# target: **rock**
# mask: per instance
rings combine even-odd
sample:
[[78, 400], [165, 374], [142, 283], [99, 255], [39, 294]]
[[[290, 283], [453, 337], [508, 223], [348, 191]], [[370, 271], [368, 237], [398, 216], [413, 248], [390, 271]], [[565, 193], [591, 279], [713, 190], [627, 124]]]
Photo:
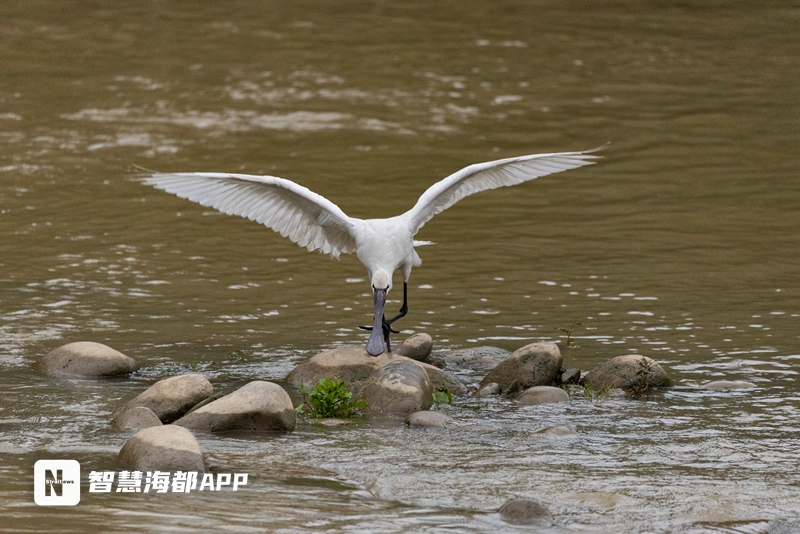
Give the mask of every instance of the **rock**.
[[565, 402], [569, 402], [570, 398], [566, 391], [560, 388], [549, 386], [534, 386], [523, 391], [517, 400], [523, 405], [533, 405]]
[[418, 362], [407, 360], [389, 363], [377, 370], [363, 390], [363, 398], [367, 402], [369, 410], [384, 414], [408, 414], [430, 408], [433, 402], [432, 388], [427, 372]]
[[204, 472], [206, 468], [204, 458], [198, 442], [189, 430], [175, 425], [164, 425], [144, 429], [137, 432], [126, 442], [120, 451], [119, 456], [120, 461], [131, 468], [142, 471], [152, 470], [167, 471], [193, 471]]
[[745, 381], [727, 381], [723, 380], [721, 381], [714, 381], [703, 385], [702, 387], [709, 390], [716, 391], [738, 389], [746, 389], [758, 387], [754, 383]]
[[483, 374], [488, 372], [493, 369], [508, 357], [510, 353], [504, 349], [488, 346], [476, 347], [437, 353], [431, 358], [430, 363], [438, 367], [461, 370], [471, 370]]
[[581, 384], [590, 386], [593, 390], [598, 391], [605, 389], [616, 388], [625, 390], [643, 387], [642, 361], [650, 368], [647, 374], [647, 388], [665, 387], [670, 385], [670, 381], [662, 367], [654, 360], [648, 357], [637, 354], [630, 354], [613, 358], [591, 371], [581, 380]]
[[411, 427], [430, 428], [447, 428], [455, 425], [455, 421], [451, 418], [440, 412], [424, 411], [419, 411], [410, 414], [405, 420], [405, 424]]
[[53, 349], [40, 360], [41, 367], [47, 372], [55, 374], [91, 377], [110, 377], [128, 374], [138, 370], [138, 363], [131, 358], [103, 344], [92, 342], [75, 342]]
[[576, 368], [570, 368], [563, 371], [561, 375], [560, 380], [561, 384], [577, 384], [580, 382], [581, 374], [581, 370]]
[[538, 524], [543, 525], [549, 524], [552, 520], [550, 512], [541, 504], [537, 501], [530, 499], [518, 498], [505, 503], [498, 511], [502, 520], [509, 524], [518, 525], [534, 525]]
[[136, 406], [132, 408], [124, 411], [111, 420], [111, 424], [115, 427], [122, 430], [138, 430], [162, 425], [162, 423], [156, 414], [151, 410], [143, 406]]
[[197, 431], [214, 432], [237, 431], [291, 431], [295, 428], [296, 417], [291, 400], [287, 392], [277, 384], [264, 381], [252, 381], [232, 393], [205, 405], [177, 420], [174, 424]]
[[[342, 347], [325, 351], [312, 357], [309, 361], [299, 365], [287, 375], [286, 380], [291, 386], [298, 388], [302, 384], [308, 389], [312, 388], [323, 378], [331, 378], [335, 377], [346, 382], [348, 390], [352, 392], [354, 399], [360, 398], [364, 387], [376, 371], [391, 362], [406, 361], [413, 362], [415, 361], [400, 355], [385, 353], [377, 357], [370, 356], [363, 347]], [[467, 395], [467, 389], [465, 385], [447, 372], [422, 362], [415, 362], [427, 371], [432, 388], [445, 387], [454, 395]]]
[[516, 381], [522, 389], [543, 385], [553, 385], [561, 369], [562, 357], [558, 347], [555, 343], [545, 342], [539, 342], [527, 345], [517, 350], [490, 371], [480, 384], [479, 389], [490, 383], [495, 382], [499, 384], [503, 393]]
[[492, 395], [499, 395], [501, 392], [500, 385], [495, 382], [491, 382], [482, 386], [476, 393], [476, 397], [486, 398]]
[[164, 424], [173, 422], [185, 414], [188, 410], [213, 393], [213, 387], [205, 376], [200, 374], [188, 374], [173, 377], [159, 381], [120, 409], [117, 413], [130, 409], [136, 406], [143, 406], [152, 410]]
[[425, 333], [417, 333], [408, 338], [392, 351], [394, 354], [407, 357], [417, 361], [426, 361], [431, 352], [433, 342], [431, 336]]

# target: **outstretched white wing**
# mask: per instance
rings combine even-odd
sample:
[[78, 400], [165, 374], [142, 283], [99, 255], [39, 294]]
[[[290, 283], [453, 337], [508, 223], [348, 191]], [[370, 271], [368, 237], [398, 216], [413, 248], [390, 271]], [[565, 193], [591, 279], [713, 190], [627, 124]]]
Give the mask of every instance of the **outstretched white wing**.
[[425, 191], [413, 208], [404, 214], [410, 220], [414, 233], [435, 215], [443, 211], [465, 197], [479, 192], [500, 187], [516, 185], [536, 178], [582, 166], [593, 164], [593, 160], [600, 157], [590, 154], [604, 147], [586, 151], [531, 155], [510, 158], [470, 165], [435, 184]]
[[310, 250], [317, 250], [338, 257], [340, 253], [355, 252], [356, 244], [351, 234], [355, 221], [346, 215], [338, 206], [321, 196], [291, 181], [277, 177], [222, 173], [182, 173], [168, 174], [157, 173], [143, 180], [149, 185], [205, 206], [209, 206], [229, 215], [239, 215], [262, 224]]

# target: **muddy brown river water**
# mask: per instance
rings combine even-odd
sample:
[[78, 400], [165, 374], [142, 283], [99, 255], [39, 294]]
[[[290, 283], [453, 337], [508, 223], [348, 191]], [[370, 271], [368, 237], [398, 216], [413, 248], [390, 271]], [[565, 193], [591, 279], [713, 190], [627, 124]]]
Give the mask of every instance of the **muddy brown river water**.
[[[541, 532], [800, 532], [800, 157], [800, 9], [796, 2], [280, 2], [26, 2], [0, 4], [0, 530], [7, 532], [254, 531], [297, 532], [483, 532], [512, 530], [494, 512], [515, 496], [539, 499], [552, 512], [554, 524]], [[564, 348], [565, 364], [587, 370], [613, 356], [640, 352], [661, 362], [676, 386], [638, 401], [615, 395], [593, 400], [575, 391], [569, 404], [527, 408], [503, 399], [460, 399], [440, 409], [461, 423], [454, 431], [429, 432], [366, 422], [331, 429], [302, 420], [290, 435], [197, 437], [215, 471], [249, 473], [249, 484], [237, 492], [166, 494], [87, 493], [75, 507], [40, 507], [33, 503], [33, 464], [40, 459], [75, 459], [88, 471], [122, 470], [115, 457], [129, 434], [109, 428], [110, 412], [160, 378], [201, 371], [223, 392], [257, 379], [280, 381], [297, 364], [326, 348], [365, 343], [372, 302], [365, 270], [353, 255], [337, 260], [306, 251], [255, 223], [223, 215], [140, 184], [137, 166], [164, 171], [227, 171], [288, 177], [332, 200], [351, 216], [387, 217], [406, 211], [429, 185], [468, 164], [522, 154], [587, 149], [608, 142], [600, 164], [469, 197], [429, 222], [417, 237], [438, 244], [418, 250], [424, 263], [412, 273], [403, 335], [427, 331], [438, 349], [491, 346], [512, 350], [536, 340], [566, 341], [562, 329], [579, 320], [573, 348]], [[34, 363], [55, 346], [78, 340], [103, 342], [139, 360], [142, 369], [126, 379], [102, 381], [45, 377]], [[718, 379], [752, 381], [756, 389], [712, 393], [697, 386]], [[568, 425], [578, 434], [562, 439], [538, 433], [551, 425]], [[401, 304], [391, 293], [389, 310]]]

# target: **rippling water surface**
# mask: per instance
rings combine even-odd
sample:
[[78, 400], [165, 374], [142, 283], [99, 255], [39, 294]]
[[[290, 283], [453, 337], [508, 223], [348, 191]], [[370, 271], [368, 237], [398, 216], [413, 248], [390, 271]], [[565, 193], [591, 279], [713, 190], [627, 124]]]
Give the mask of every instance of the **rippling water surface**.
[[[0, 487], [5, 531], [153, 530], [454, 532], [507, 530], [495, 510], [514, 496], [537, 498], [554, 514], [553, 532], [800, 532], [800, 289], [797, 284], [800, 217], [797, 6], [791, 3], [593, 2], [278, 3], [67, 3], [35, 1], [0, 6]], [[364, 267], [352, 256], [336, 261], [307, 251], [249, 221], [220, 214], [141, 185], [137, 166], [165, 171], [232, 171], [290, 178], [333, 200], [348, 214], [363, 218], [396, 215], [410, 208], [427, 186], [470, 163], [529, 153], [587, 149], [611, 141], [598, 165], [467, 198], [427, 224], [417, 237], [438, 243], [418, 250], [424, 262], [412, 275], [403, 333], [429, 332], [438, 350], [488, 345], [513, 350], [534, 340], [566, 341], [561, 329], [579, 321], [564, 363], [587, 370], [613, 356], [635, 352], [656, 358], [677, 385], [637, 401], [613, 395], [593, 399], [574, 389], [570, 404], [527, 408], [505, 400], [460, 399], [442, 409], [461, 424], [454, 431], [419, 431], [371, 421], [331, 429], [304, 420], [291, 435], [198, 437], [214, 468], [251, 474], [247, 490], [217, 494], [157, 495], [86, 494], [77, 508], [41, 508], [33, 504], [33, 463], [40, 458], [76, 458], [86, 470], [120, 469], [115, 456], [128, 436], [107, 425], [112, 410], [160, 378], [201, 371], [223, 392], [257, 379], [280, 380], [296, 365], [325, 348], [363, 343], [372, 301]], [[34, 363], [53, 347], [80, 339], [103, 342], [137, 359], [143, 368], [129, 379], [101, 381], [44, 377]], [[714, 379], [751, 380], [757, 389], [712, 393], [697, 386]], [[538, 431], [557, 424], [571, 427], [577, 435], [557, 438]]]

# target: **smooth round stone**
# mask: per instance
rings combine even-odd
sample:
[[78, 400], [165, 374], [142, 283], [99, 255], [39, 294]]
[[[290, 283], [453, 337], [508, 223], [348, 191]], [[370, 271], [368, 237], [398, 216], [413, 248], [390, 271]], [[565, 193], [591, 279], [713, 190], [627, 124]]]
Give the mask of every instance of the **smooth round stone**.
[[292, 431], [296, 423], [296, 416], [291, 399], [286, 391], [277, 384], [264, 381], [255, 381], [249, 383], [230, 394], [222, 397], [186, 415], [173, 424], [199, 431], [212, 432], [239, 431]]
[[112, 425], [121, 430], [138, 430], [162, 425], [162, 423], [155, 413], [148, 408], [141, 406], [137, 406], [122, 412], [111, 421]]
[[746, 389], [755, 388], [758, 386], [752, 382], [744, 381], [728, 381], [722, 380], [720, 381], [714, 381], [703, 385], [702, 387], [709, 390], [716, 391], [739, 389]]
[[394, 348], [393, 354], [404, 356], [417, 361], [427, 361], [428, 357], [431, 353], [433, 341], [430, 335], [426, 333], [417, 333], [404, 340], [400, 345]]
[[670, 385], [670, 381], [664, 369], [654, 360], [640, 354], [631, 354], [622, 356], [618, 356], [602, 364], [590, 372], [581, 380], [581, 384], [588, 384], [593, 390], [597, 391], [605, 389], [618, 388], [625, 390], [637, 386], [641, 386], [642, 377], [640, 373], [643, 368], [641, 364], [643, 360], [650, 366], [647, 382], [648, 387], [665, 387]]
[[143, 406], [152, 410], [163, 423], [170, 423], [181, 417], [190, 409], [213, 393], [213, 386], [203, 374], [188, 374], [173, 377], [159, 381], [124, 406], [118, 413], [128, 410], [136, 406]]
[[139, 369], [136, 361], [118, 351], [100, 343], [92, 342], [75, 342], [53, 349], [40, 360], [40, 365], [46, 372], [54, 374], [90, 377], [110, 377], [123, 375], [131, 373]]
[[498, 511], [503, 521], [510, 524], [517, 525], [524, 525], [547, 524], [552, 521], [552, 516], [545, 506], [536, 501], [531, 499], [519, 498], [505, 503]]
[[439, 367], [462, 370], [471, 370], [477, 373], [485, 374], [496, 367], [511, 354], [507, 351], [500, 348], [487, 346], [460, 349], [444, 352], [436, 352], [435, 359], [431, 358], [431, 363]]
[[199, 444], [193, 434], [187, 429], [173, 425], [164, 425], [144, 429], [137, 432], [124, 444], [119, 454], [119, 458], [122, 463], [134, 469], [144, 471], [149, 470], [172, 471], [193, 471], [204, 472], [206, 468], [202, 451]]
[[405, 424], [411, 427], [428, 428], [446, 428], [455, 425], [455, 421], [451, 418], [440, 412], [424, 411], [419, 411], [411, 414], [405, 419]]
[[557, 344], [548, 342], [538, 342], [524, 346], [513, 353], [490, 371], [480, 384], [481, 388], [492, 382], [500, 384], [501, 389], [504, 393], [515, 383], [524, 388], [543, 385], [552, 385], [558, 377], [562, 366], [563, 359]]
[[383, 414], [408, 414], [430, 408], [433, 402], [432, 387], [426, 370], [418, 363], [411, 360], [390, 363], [378, 369], [363, 392], [363, 396], [368, 405], [369, 410]]
[[549, 386], [536, 386], [524, 390], [517, 400], [523, 405], [534, 405], [565, 402], [569, 402], [569, 396], [566, 391], [560, 388]]

